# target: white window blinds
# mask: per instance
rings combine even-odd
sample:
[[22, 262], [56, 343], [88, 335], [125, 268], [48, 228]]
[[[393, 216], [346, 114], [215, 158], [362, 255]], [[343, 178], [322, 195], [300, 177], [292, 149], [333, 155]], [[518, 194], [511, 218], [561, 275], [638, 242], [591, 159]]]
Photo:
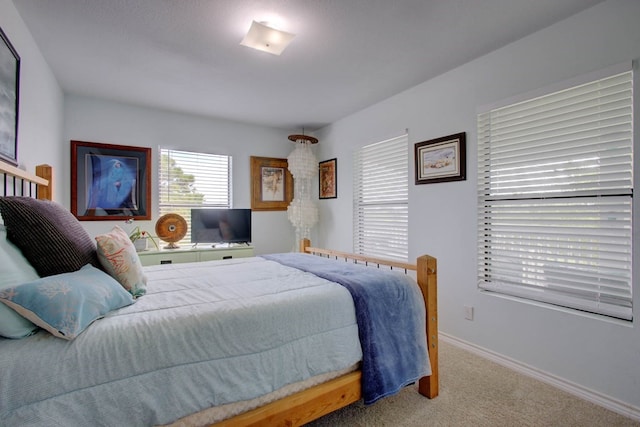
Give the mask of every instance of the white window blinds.
[[188, 233], [182, 242], [190, 242], [190, 217], [192, 208], [205, 206], [219, 208], [230, 208], [232, 199], [231, 186], [231, 157], [226, 155], [219, 155], [196, 152], [181, 151], [161, 148], [159, 163], [159, 214], [176, 213], [184, 217], [188, 224]]
[[355, 152], [354, 159], [354, 253], [407, 261], [408, 254], [408, 139], [406, 135], [366, 146]]
[[632, 229], [633, 155], [632, 72], [628, 71], [567, 89], [479, 114], [478, 119], [478, 262], [479, 286], [483, 289], [624, 319], [632, 320]]

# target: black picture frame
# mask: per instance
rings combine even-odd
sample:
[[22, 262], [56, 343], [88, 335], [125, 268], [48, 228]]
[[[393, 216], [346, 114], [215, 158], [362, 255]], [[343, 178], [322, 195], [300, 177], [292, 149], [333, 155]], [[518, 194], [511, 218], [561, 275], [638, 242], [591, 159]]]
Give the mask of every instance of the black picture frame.
[[125, 219], [151, 220], [151, 148], [98, 143], [71, 140], [71, 211], [79, 220], [88, 221]]
[[415, 144], [415, 184], [421, 184], [436, 183], [454, 181], [461, 181], [466, 179], [466, 133], [463, 132], [421, 142]]
[[0, 76], [0, 109], [3, 113], [0, 116], [0, 160], [14, 165], [18, 165], [18, 127], [20, 72], [20, 57], [2, 29], [0, 28]]
[[319, 199], [330, 199], [337, 198], [337, 158], [319, 162]]

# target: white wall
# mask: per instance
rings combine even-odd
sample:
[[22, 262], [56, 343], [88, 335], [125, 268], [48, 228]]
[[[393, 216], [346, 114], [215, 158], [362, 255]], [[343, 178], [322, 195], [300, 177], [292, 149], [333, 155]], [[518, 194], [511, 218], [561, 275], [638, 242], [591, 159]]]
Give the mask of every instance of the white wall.
[[[151, 109], [80, 96], [66, 95], [64, 105], [64, 138], [60, 147], [64, 160], [64, 165], [59, 171], [59, 179], [68, 185], [59, 201], [70, 207], [70, 140], [75, 140], [152, 148], [152, 221], [140, 221], [139, 225], [153, 233], [155, 222], [158, 218], [157, 168], [159, 147], [199, 151], [232, 156], [233, 206], [237, 208], [250, 208], [250, 156], [259, 156], [285, 158], [292, 148], [287, 139], [288, 133], [283, 130]], [[286, 211], [252, 212], [252, 236], [256, 254], [290, 251], [294, 247], [295, 233], [286, 216]], [[92, 236], [109, 230], [115, 225], [126, 226], [120, 221], [86, 221], [82, 224]]]
[[[0, 0], [0, 25], [21, 58], [20, 88], [19, 92], [18, 157], [19, 166], [33, 173], [37, 164], [46, 163], [50, 164], [57, 168], [63, 161], [62, 153], [58, 150], [62, 134], [62, 116], [63, 94], [49, 66], [44, 59], [19, 14], [10, 0]], [[54, 182], [54, 197], [62, 191], [62, 182]]]
[[[338, 199], [320, 201], [322, 222], [318, 230], [318, 245], [348, 251], [352, 250], [352, 153], [360, 146], [394, 136], [408, 128], [410, 144], [410, 257], [428, 253], [438, 257], [440, 330], [445, 333], [605, 396], [614, 403], [640, 414], [640, 331], [636, 323], [618, 322], [493, 296], [478, 291], [476, 273], [476, 203], [477, 160], [476, 115], [479, 107], [622, 62], [640, 58], [640, 0], [610, 0], [602, 3], [586, 11], [330, 125], [320, 131], [319, 160], [338, 157]], [[463, 131], [467, 133], [467, 181], [413, 186], [413, 143]], [[640, 227], [640, 205], [636, 197], [634, 216], [635, 271], [639, 269]], [[640, 154], [639, 98], [640, 78], [636, 77], [636, 152]], [[636, 318], [640, 318], [640, 275], [636, 272], [634, 280], [634, 307]], [[464, 319], [463, 305], [475, 306], [475, 320], [469, 321]], [[636, 155], [636, 186], [640, 185], [638, 160]]]

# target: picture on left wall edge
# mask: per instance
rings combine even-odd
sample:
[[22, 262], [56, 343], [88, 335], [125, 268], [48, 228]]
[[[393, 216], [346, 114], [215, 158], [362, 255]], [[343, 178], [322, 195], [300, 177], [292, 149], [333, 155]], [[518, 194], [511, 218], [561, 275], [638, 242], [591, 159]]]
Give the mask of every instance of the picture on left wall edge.
[[15, 49], [2, 29], [0, 28], [0, 110], [0, 160], [14, 165], [18, 165], [18, 128], [20, 57]]

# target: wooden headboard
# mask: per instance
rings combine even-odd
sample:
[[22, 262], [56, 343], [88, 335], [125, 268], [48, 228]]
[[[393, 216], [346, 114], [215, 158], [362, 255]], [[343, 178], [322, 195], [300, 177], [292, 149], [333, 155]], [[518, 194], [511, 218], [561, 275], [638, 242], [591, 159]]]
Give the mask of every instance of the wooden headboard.
[[0, 183], [2, 184], [0, 190], [0, 196], [23, 196], [47, 200], [52, 200], [52, 166], [44, 164], [36, 166], [35, 174], [33, 174], [6, 163], [0, 162]]

